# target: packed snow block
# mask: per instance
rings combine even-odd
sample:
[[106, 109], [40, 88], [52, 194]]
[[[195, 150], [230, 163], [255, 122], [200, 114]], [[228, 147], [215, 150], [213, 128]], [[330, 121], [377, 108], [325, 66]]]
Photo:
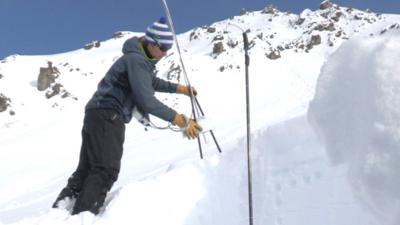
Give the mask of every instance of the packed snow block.
[[321, 71], [314, 98], [309, 105], [308, 119], [325, 147], [329, 157], [333, 163], [348, 167], [348, 177], [355, 194], [362, 204], [373, 213], [382, 225], [396, 225], [400, 224], [400, 124], [400, 64], [400, 32], [393, 32], [379, 37], [355, 38], [343, 44], [327, 61]]

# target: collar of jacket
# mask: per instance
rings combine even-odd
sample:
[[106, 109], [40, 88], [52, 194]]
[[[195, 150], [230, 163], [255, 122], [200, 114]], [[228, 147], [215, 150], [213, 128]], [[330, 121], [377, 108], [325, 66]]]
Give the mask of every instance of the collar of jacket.
[[159, 60], [158, 60], [154, 58], [150, 58], [147, 54], [144, 48], [144, 38], [140, 38], [140, 40], [139, 38], [140, 48], [142, 52], [146, 59], [152, 62], [152, 63], [156, 64]]

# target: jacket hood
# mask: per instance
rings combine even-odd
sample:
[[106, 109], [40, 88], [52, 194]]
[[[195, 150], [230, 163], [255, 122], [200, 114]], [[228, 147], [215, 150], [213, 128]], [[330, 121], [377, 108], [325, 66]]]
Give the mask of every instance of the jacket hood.
[[144, 53], [142, 48], [141, 45], [140, 41], [138, 37], [134, 37], [132, 38], [131, 38], [126, 41], [125, 42], [123, 46], [122, 51], [124, 54], [129, 53], [137, 53], [142, 54]]
[[145, 52], [144, 48], [143, 50], [142, 39], [138, 37], [133, 37], [129, 39], [125, 41], [125, 42], [122, 49], [123, 54], [132, 53], [136, 53], [141, 55], [146, 59], [153, 64], [157, 63], [158, 61], [159, 60], [149, 58]]

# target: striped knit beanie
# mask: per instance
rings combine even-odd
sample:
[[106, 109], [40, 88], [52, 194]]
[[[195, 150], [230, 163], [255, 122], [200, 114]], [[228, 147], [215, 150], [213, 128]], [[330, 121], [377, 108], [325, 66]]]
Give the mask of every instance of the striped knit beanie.
[[163, 49], [167, 50], [171, 48], [173, 44], [173, 34], [168, 25], [165, 17], [161, 17], [160, 19], [147, 28], [145, 36], [145, 41], [148, 43], [158, 44], [159, 45], [161, 49]]

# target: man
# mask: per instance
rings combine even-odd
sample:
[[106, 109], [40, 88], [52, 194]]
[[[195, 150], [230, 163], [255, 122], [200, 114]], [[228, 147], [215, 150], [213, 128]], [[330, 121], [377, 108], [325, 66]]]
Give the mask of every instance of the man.
[[[164, 17], [148, 27], [145, 36], [140, 38], [134, 37], [125, 42], [122, 50], [124, 54], [111, 67], [99, 84], [97, 89], [90, 101], [86, 104], [84, 123], [82, 131], [82, 145], [78, 167], [68, 180], [68, 184], [61, 192], [54, 203], [53, 208], [59, 208], [65, 200], [76, 200], [72, 210], [72, 215], [85, 211], [89, 211], [97, 215], [104, 202], [106, 195], [118, 177], [123, 150], [125, 130], [125, 124], [130, 122], [134, 109], [138, 110], [146, 116], [150, 114], [172, 123], [184, 129], [184, 133], [189, 139], [197, 137], [201, 128], [194, 120], [187, 119], [183, 114], [179, 114], [159, 101], [154, 95], [155, 91], [190, 95], [189, 87], [176, 84], [157, 78], [154, 73], [155, 65], [173, 45], [173, 35]], [[195, 92], [194, 87], [191, 92]]]

